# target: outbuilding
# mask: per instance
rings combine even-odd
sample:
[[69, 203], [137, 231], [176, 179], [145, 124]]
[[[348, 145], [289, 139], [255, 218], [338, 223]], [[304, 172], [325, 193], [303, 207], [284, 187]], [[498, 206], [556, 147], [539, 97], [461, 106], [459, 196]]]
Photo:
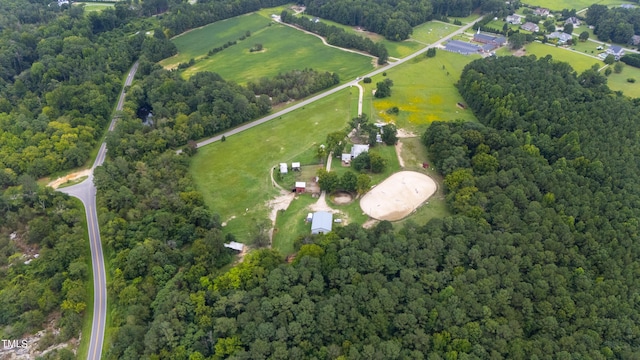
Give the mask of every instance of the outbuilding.
[[225, 242], [224, 247], [232, 249], [238, 251], [243, 251], [244, 247], [244, 244], [233, 241], [229, 242], [231, 243], [226, 243]]
[[279, 165], [280, 169], [280, 173], [283, 174], [289, 173], [288, 172], [288, 170], [287, 163], [280, 163]]
[[299, 194], [302, 193], [304, 193], [306, 189], [306, 182], [295, 182], [295, 192]]
[[293, 171], [300, 171], [301, 169], [301, 163], [299, 162], [292, 162], [292, 163], [291, 167]]
[[324, 234], [330, 232], [332, 229], [332, 219], [333, 221], [332, 213], [324, 211], [314, 212], [312, 220], [311, 229], [311, 234]]

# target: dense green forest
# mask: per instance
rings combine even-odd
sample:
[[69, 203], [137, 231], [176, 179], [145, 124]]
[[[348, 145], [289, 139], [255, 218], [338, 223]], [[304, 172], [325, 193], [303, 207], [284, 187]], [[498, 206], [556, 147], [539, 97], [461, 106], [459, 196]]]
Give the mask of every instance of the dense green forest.
[[597, 4], [593, 4], [588, 9], [586, 18], [587, 24], [594, 26], [594, 32], [597, 36], [599, 40], [607, 42], [610, 41], [617, 43], [625, 44], [630, 42], [631, 38], [634, 34], [640, 34], [640, 8], [629, 8], [614, 7], [610, 9], [606, 6]]
[[40, 330], [44, 323], [50, 323], [60, 330], [59, 334], [49, 331], [39, 344], [43, 349], [53, 344], [79, 337], [82, 321], [87, 303], [87, 280], [90, 276], [89, 247], [85, 239], [86, 229], [83, 225], [85, 217], [79, 202], [49, 188], [39, 188], [31, 176], [25, 175], [17, 179], [18, 186], [7, 188], [0, 195], [0, 336], [4, 339], [21, 339], [24, 335]]

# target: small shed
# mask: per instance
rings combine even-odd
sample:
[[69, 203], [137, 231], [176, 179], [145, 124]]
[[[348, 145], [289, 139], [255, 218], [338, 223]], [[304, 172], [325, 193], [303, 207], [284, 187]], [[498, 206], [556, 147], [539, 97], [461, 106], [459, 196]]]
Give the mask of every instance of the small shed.
[[314, 212], [312, 220], [311, 229], [311, 234], [322, 234], [330, 232], [332, 229], [332, 219], [333, 221], [332, 213], [324, 211]]
[[224, 247], [232, 249], [238, 251], [243, 251], [244, 247], [244, 244], [233, 241], [229, 242], [231, 243], [226, 243], [225, 242]]
[[288, 173], [288, 168], [286, 163], [280, 163], [279, 165], [280, 169], [280, 173], [284, 174]]
[[349, 164], [351, 160], [351, 154], [349, 153], [345, 153], [341, 154], [341, 161], [346, 164]]
[[351, 151], [350, 156], [351, 154], [352, 159], [354, 159], [359, 155], [364, 152], [368, 152], [369, 150], [369, 145], [356, 144], [352, 147]]
[[304, 193], [306, 189], [306, 182], [295, 182], [295, 192], [299, 194], [302, 193]]
[[306, 222], [311, 222], [313, 217], [313, 213], [308, 213], [306, 218]]
[[300, 171], [301, 169], [301, 163], [299, 162], [292, 162], [292, 163], [291, 167], [293, 171]]

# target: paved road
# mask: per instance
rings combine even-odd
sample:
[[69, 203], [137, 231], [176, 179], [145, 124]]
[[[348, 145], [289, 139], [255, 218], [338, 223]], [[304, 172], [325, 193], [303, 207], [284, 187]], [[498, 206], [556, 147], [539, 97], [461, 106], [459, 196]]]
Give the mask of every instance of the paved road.
[[[321, 99], [352, 86], [356, 85], [360, 81], [356, 79], [305, 100], [290, 107], [249, 123], [240, 126], [223, 133], [197, 143], [197, 147], [201, 147], [220, 140], [223, 136], [228, 137], [280, 117], [285, 114], [294, 111]], [[386, 71], [401, 64], [411, 60], [425, 53], [429, 47], [426, 47], [408, 56], [390, 64], [375, 70], [362, 77], [371, 77]], [[462, 27], [429, 46], [432, 47], [437, 46], [453, 37], [462, 33], [473, 26], [477, 22], [483, 18], [482, 16], [474, 21]]]
[[[100, 360], [103, 346], [106, 317], [107, 289], [106, 291], [106, 275], [97, 214], [96, 207], [96, 190], [93, 180], [93, 170], [104, 162], [107, 149], [103, 141], [95, 161], [91, 169], [91, 173], [86, 180], [80, 183], [69, 187], [57, 189], [59, 191], [79, 199], [83, 204], [85, 209], [87, 222], [91, 253], [94, 287], [94, 301], [92, 326], [89, 349], [87, 358], [91, 360]], [[138, 61], [131, 68], [127, 77], [116, 108], [116, 112], [121, 111], [124, 105], [125, 93], [125, 87], [130, 86], [138, 68]], [[113, 117], [108, 130], [113, 131], [117, 118], [117, 114]]]

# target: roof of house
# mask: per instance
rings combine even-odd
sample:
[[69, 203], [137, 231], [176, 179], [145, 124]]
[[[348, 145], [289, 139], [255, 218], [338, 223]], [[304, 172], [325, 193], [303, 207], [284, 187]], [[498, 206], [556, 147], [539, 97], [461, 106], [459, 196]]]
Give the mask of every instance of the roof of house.
[[502, 44], [506, 42], [506, 38], [502, 36], [491, 35], [482, 33], [476, 33], [474, 36], [474, 40], [479, 41], [494, 42], [498, 44]]
[[229, 242], [231, 243], [226, 243], [225, 242], [224, 247], [239, 251], [242, 251], [244, 247], [244, 244], [233, 241]]
[[547, 37], [550, 38], [556, 38], [560, 40], [561, 41], [567, 41], [573, 38], [572, 37], [570, 34], [569, 34], [562, 32], [556, 32], [558, 31], [550, 33]]
[[368, 152], [369, 148], [369, 145], [355, 144], [354, 144], [351, 150], [351, 154], [352, 158], [356, 158], [359, 155], [364, 152]]
[[568, 23], [575, 25], [580, 25], [580, 23], [581, 23], [579, 19], [575, 17], [570, 17], [566, 19], [565, 24], [570, 24]]
[[623, 52], [624, 49], [620, 46], [615, 45], [611, 45], [609, 48], [610, 51], [614, 53], [619, 53]]
[[332, 228], [332, 213], [324, 211], [314, 212], [312, 220], [311, 229], [311, 234], [325, 233], [330, 232]]
[[295, 187], [298, 188], [305, 188], [306, 186], [306, 182], [295, 182]]
[[537, 31], [539, 30], [539, 26], [537, 24], [530, 22], [526, 22], [525, 24], [521, 25], [521, 28], [528, 31]]
[[631, 40], [632, 44], [636, 45], [640, 44], [640, 35], [633, 35], [631, 38]]
[[470, 54], [477, 53], [483, 49], [477, 45], [462, 41], [456, 40], [450, 40], [445, 46], [445, 50], [458, 53], [465, 54]]

